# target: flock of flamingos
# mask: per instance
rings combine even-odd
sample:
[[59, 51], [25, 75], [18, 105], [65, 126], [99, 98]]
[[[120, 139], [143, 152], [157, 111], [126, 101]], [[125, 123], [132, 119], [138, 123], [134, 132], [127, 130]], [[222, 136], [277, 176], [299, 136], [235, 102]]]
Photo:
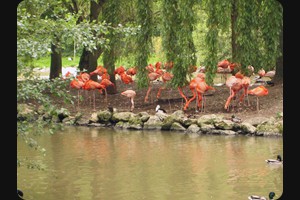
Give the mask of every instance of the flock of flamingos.
[[[257, 110], [259, 110], [259, 102], [258, 97], [268, 95], [268, 89], [261, 85], [258, 86], [250, 90], [248, 89], [251, 83], [250, 77], [243, 74], [238, 70], [240, 65], [236, 63], [232, 63], [225, 59], [217, 63], [217, 73], [221, 74], [225, 79], [225, 83], [230, 91], [229, 96], [223, 108], [229, 111], [230, 101], [236, 96], [239, 91], [243, 91], [239, 98], [240, 105], [244, 101], [244, 97], [246, 96], [249, 104], [248, 94], [253, 95], [257, 97]], [[110, 76], [107, 71], [107, 69], [100, 65], [94, 71], [89, 73], [85, 72], [82, 72], [71, 80], [70, 84], [71, 88], [74, 88], [78, 90], [78, 108], [79, 106], [79, 95], [81, 89], [91, 91], [98, 90], [101, 94], [105, 91], [105, 100], [107, 103], [107, 95], [106, 88], [110, 86], [116, 87], [110, 80]], [[190, 99], [184, 94], [181, 87], [178, 87], [178, 90], [185, 102], [183, 109], [185, 112], [188, 108], [189, 104], [197, 98], [196, 103], [197, 107], [203, 109], [204, 107], [204, 93], [209, 90], [215, 90], [215, 88], [207, 84], [205, 80], [205, 69], [203, 66], [198, 69], [195, 65], [188, 70], [192, 73], [196, 72], [197, 74], [195, 78], [191, 79], [188, 85], [193, 95]], [[161, 77], [163, 83], [159, 89], [156, 98], [159, 98], [162, 90], [166, 88], [167, 84], [174, 76], [170, 71], [173, 66], [173, 62], [167, 62], [163, 66], [161, 62], [158, 62], [154, 65], [150, 64], [145, 67], [148, 73], [149, 82], [148, 83], [148, 89], [144, 99], [145, 103], [149, 102], [148, 97], [155, 81], [159, 81]], [[123, 66], [121, 66], [114, 70], [114, 75], [119, 77], [124, 84], [130, 84], [134, 82], [133, 77], [137, 72], [137, 68], [133, 67], [126, 70]], [[129, 89], [120, 93], [131, 99], [131, 106], [130, 111], [132, 112], [134, 108], [134, 99], [137, 93], [133, 90]], [[258, 71], [259, 78], [266, 76], [272, 77], [275, 75], [275, 71], [266, 72], [262, 69]], [[254, 75], [254, 70], [253, 66], [248, 66], [249, 73]], [[66, 79], [72, 77], [72, 73], [68, 72], [65, 75]], [[94, 75], [97, 75], [99, 81], [95, 81], [90, 78]], [[95, 111], [95, 92], [93, 92], [93, 105]], [[225, 77], [231, 73], [230, 77]], [[237, 73], [232, 73], [237, 70]]]

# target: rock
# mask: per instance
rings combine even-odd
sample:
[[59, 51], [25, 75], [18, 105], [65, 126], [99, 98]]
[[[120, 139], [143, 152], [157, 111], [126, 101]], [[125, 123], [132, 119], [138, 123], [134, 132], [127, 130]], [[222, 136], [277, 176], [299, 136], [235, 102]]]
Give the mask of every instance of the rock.
[[89, 120], [89, 123], [94, 123], [98, 122], [98, 116], [96, 112], [92, 113], [92, 114]]
[[269, 120], [269, 118], [263, 117], [252, 117], [254, 118], [250, 118], [243, 121], [243, 122], [248, 123], [254, 126], [256, 126], [261, 123], [265, 122]]
[[227, 130], [231, 130], [234, 126], [234, 122], [233, 122], [229, 120], [222, 120], [220, 121], [216, 121], [214, 124], [214, 126], [218, 129]]
[[154, 113], [156, 114], [154, 115], [158, 117], [160, 121], [164, 121], [166, 117], [167, 118], [169, 115], [168, 114], [161, 112], [156, 112], [158, 113]]
[[63, 108], [60, 109], [56, 111], [57, 115], [58, 119], [59, 117], [59, 122], [62, 122], [62, 120], [70, 115], [70, 113], [67, 109]]
[[120, 112], [118, 113], [113, 113], [111, 120], [114, 122], [120, 122], [118, 121], [128, 122], [132, 115], [134, 115], [134, 113], [130, 112]]
[[142, 122], [144, 122], [149, 121], [147, 120], [151, 117], [150, 116], [147, 112], [141, 112], [139, 113], [138, 114], [139, 119], [140, 118]]
[[204, 115], [198, 118], [197, 121], [198, 126], [202, 127], [204, 125], [208, 124], [212, 124], [212, 125], [216, 122], [218, 122], [224, 119], [224, 117], [220, 115], [210, 114], [208, 115]]
[[39, 117], [38, 113], [35, 110], [33, 106], [30, 106], [26, 104], [17, 104], [17, 120], [24, 121], [24, 120], [29, 121], [33, 121], [38, 119]]
[[200, 127], [196, 124], [192, 124], [187, 128], [186, 132], [189, 133], [197, 133], [201, 132], [201, 131]]
[[237, 131], [239, 131], [239, 133], [244, 134], [255, 134], [256, 132], [256, 127], [255, 127], [249, 123], [245, 122], [241, 122], [243, 123], [237, 123], [234, 125], [234, 129]]
[[162, 126], [162, 122], [158, 116], [156, 115], [152, 116], [151, 115], [147, 122], [144, 123], [144, 129], [149, 130], [154, 129], [158, 129], [160, 130]]
[[175, 122], [171, 125], [170, 130], [177, 131], [185, 131], [186, 129], [186, 128], [182, 126], [179, 122]]
[[208, 134], [212, 134], [225, 135], [234, 135], [238, 134], [234, 131], [230, 130], [220, 130], [214, 129], [210, 131], [209, 130]]
[[129, 120], [128, 122], [129, 126], [128, 128], [130, 129], [134, 129], [139, 130], [143, 129], [143, 123], [141, 119], [138, 115], [132, 115]]
[[262, 123], [257, 126], [257, 135], [282, 135], [283, 133], [283, 120], [276, 121], [274, 118], [270, 120]]
[[112, 113], [110, 111], [106, 110], [102, 111], [99, 111], [97, 114], [98, 121], [101, 123], [107, 124], [110, 120], [112, 116]]
[[200, 130], [204, 133], [211, 132], [212, 130], [216, 130], [215, 129], [214, 125], [208, 124], [202, 124], [202, 127], [201, 125]]

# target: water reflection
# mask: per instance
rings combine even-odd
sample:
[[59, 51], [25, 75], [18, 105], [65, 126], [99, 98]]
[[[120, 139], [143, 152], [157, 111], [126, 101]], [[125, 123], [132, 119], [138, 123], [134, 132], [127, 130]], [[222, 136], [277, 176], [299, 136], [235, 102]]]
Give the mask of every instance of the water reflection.
[[[52, 136], [42, 136], [38, 138], [40, 144], [46, 148], [48, 156], [42, 157], [37, 154], [32, 154], [32, 158], [42, 160], [48, 167], [46, 171], [29, 170], [24, 167], [18, 168], [17, 172], [18, 184], [28, 199], [108, 199], [112, 200], [161, 199], [229, 199], [246, 199], [249, 194], [267, 195], [270, 191], [274, 191], [277, 199], [281, 194], [283, 186], [283, 167], [274, 167], [267, 164], [264, 160], [283, 153], [282, 138], [272, 138], [237, 136], [191, 135], [176, 132], [115, 130], [99, 127], [66, 127], [65, 130]], [[18, 140], [18, 155], [28, 155], [28, 147]]]

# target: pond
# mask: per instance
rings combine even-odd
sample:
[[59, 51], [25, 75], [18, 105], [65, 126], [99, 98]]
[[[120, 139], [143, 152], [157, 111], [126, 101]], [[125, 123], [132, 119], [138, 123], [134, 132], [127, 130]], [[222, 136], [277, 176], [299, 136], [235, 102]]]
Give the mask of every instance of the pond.
[[42, 135], [37, 138], [40, 145], [46, 149], [46, 156], [31, 150], [25, 143], [18, 138], [17, 143], [17, 156], [30, 156], [30, 159], [39, 160], [46, 166], [45, 170], [28, 169], [24, 166], [17, 168], [17, 187], [23, 191], [25, 199], [62, 200], [80, 199], [85, 200], [130, 200], [145, 199], [154, 200], [177, 199], [183, 200], [230, 199], [245, 199], [252, 194], [268, 196], [270, 191], [276, 192], [275, 200], [281, 196], [283, 189], [283, 166], [269, 166], [264, 159], [275, 158], [277, 154], [283, 155], [283, 137], [268, 137], [209, 135], [185, 134], [181, 132], [159, 131], [138, 131], [120, 130], [98, 127], [74, 127], [70, 126], [53, 135]]

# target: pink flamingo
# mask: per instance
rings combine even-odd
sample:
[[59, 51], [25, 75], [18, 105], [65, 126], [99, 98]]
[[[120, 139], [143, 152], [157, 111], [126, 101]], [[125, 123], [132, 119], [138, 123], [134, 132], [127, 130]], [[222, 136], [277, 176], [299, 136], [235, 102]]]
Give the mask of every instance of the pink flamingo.
[[129, 98], [130, 98], [131, 103], [131, 107], [130, 111], [132, 112], [134, 108], [134, 99], [136, 95], [136, 92], [133, 90], [128, 90], [124, 91], [120, 94]]

